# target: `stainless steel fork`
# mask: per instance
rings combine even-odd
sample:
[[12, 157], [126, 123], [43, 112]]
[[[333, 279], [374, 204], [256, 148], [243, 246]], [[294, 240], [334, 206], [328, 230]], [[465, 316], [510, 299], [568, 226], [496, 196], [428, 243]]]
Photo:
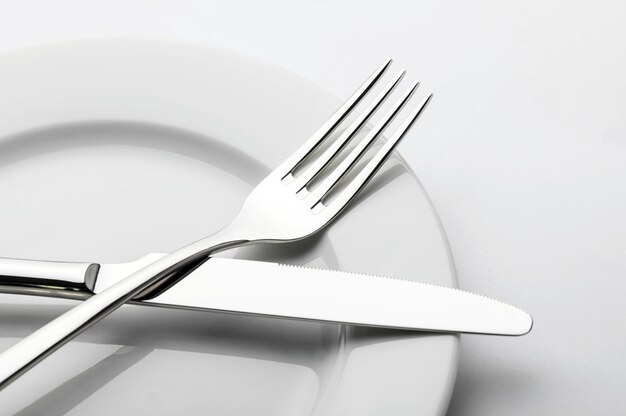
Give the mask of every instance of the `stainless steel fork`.
[[322, 151], [320, 147], [380, 79], [391, 63], [389, 59], [370, 76], [344, 104], [294, 153], [264, 179], [248, 196], [239, 214], [227, 227], [216, 233], [171, 253], [159, 259], [84, 302], [30, 335], [0, 354], [0, 389], [5, 387], [45, 357], [89, 327], [146, 289], [165, 280], [174, 273], [201, 263], [214, 253], [234, 247], [261, 242], [287, 242], [302, 239], [323, 229], [340, 213], [376, 173], [408, 130], [424, 110], [433, 95], [425, 98], [363, 166], [356, 166], [371, 146], [409, 100], [419, 84], [414, 83], [335, 168], [328, 166], [358, 133], [398, 84], [404, 75], [404, 71], [397, 75], [333, 142]]

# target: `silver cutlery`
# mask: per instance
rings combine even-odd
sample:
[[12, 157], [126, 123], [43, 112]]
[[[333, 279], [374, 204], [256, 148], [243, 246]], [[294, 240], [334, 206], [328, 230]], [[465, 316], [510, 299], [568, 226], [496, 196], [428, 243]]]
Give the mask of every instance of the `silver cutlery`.
[[[131, 301], [140, 305], [263, 315], [292, 319], [297, 319], [411, 330], [486, 334], [495, 335], [522, 335], [531, 330], [532, 318], [524, 311], [496, 300], [456, 289], [399, 279], [238, 259], [212, 258], [193, 271], [189, 276], [152, 298]], [[0, 278], [0, 292], [82, 299], [104, 290], [126, 275], [122, 271], [129, 273], [165, 254], [152, 254], [131, 263], [107, 265], [66, 263], [41, 262], [24, 260], [0, 259], [0, 275], [13, 274], [10, 279]], [[37, 269], [43, 272], [33, 284], [32, 276]], [[53, 279], [43, 277], [45, 271], [57, 273]], [[30, 275], [25, 281], [15, 273]], [[84, 272], [87, 271], [88, 278], [80, 282]], [[90, 275], [98, 268], [96, 276]]]
[[[72, 262], [50, 261], [4, 258], [0, 258], [0, 293], [6, 293], [45, 296], [74, 299], [84, 299], [107, 288], [117, 282], [168, 254], [162, 253], [151, 253], [131, 262], [110, 264]], [[178, 274], [177, 279], [182, 278]]]
[[360, 115], [325, 149], [319, 148], [377, 82], [390, 64], [390, 59], [378, 69], [307, 141], [272, 172], [250, 193], [237, 217], [224, 229], [167, 255], [146, 266], [98, 294], [93, 296], [30, 335], [0, 354], [0, 388], [4, 387], [55, 350], [144, 290], [167, 279], [180, 270], [193, 267], [206, 260], [211, 254], [231, 248], [254, 243], [274, 243], [294, 241], [310, 236], [327, 226], [348, 204], [376, 173], [408, 130], [424, 110], [433, 95], [430, 95], [415, 109], [371, 158], [360, 166], [357, 165], [371, 146], [410, 99], [419, 84], [414, 83], [337, 166], [331, 168], [330, 163], [367, 122], [402, 79], [404, 71], [400, 73]]

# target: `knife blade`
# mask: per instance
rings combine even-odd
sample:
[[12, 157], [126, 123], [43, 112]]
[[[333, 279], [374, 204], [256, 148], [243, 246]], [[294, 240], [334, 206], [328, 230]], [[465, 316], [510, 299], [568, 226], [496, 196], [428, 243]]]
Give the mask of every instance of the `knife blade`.
[[[526, 312], [497, 300], [453, 288], [392, 278], [239, 259], [213, 258], [194, 270], [186, 277], [153, 298], [134, 302], [145, 305], [185, 309], [206, 310], [365, 326], [425, 331], [470, 333], [498, 335], [524, 335], [532, 329], [532, 319]], [[0, 284], [0, 292], [62, 297], [80, 299], [105, 289], [117, 280], [154, 259], [155, 254], [135, 262], [116, 265], [72, 264], [71, 272], [63, 267], [68, 263], [56, 263], [57, 271], [67, 281], [72, 274], [73, 287], [54, 287], [58, 279], [44, 278], [47, 262], [41, 262], [36, 269], [29, 263], [18, 264], [13, 260], [11, 271], [5, 263], [0, 262], [0, 274], [6, 276], [10, 271], [13, 275], [8, 284], [21, 280], [14, 276], [29, 267], [30, 279], [38, 278], [39, 285], [21, 286]], [[92, 286], [91, 291], [81, 286], [81, 274], [84, 286]], [[47, 279], [48, 285], [40, 284]]]

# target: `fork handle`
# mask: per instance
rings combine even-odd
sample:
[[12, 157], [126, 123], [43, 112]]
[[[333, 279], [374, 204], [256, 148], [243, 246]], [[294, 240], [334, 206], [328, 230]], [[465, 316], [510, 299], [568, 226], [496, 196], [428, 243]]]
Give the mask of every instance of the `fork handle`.
[[17, 292], [21, 287], [26, 291], [33, 288], [56, 290], [78, 291], [92, 293], [100, 267], [97, 263], [84, 263], [30, 260], [7, 258], [0, 258], [0, 286], [12, 286]]
[[57, 349], [112, 312], [150, 286], [163, 280], [181, 268], [194, 262], [203, 263], [202, 259], [208, 259], [210, 254], [230, 248], [249, 244], [249, 240], [236, 238], [229, 227], [219, 232], [182, 248], [163, 257], [137, 271], [101, 292], [91, 297], [12, 346], [0, 354], [0, 389], [4, 388], [17, 378]]

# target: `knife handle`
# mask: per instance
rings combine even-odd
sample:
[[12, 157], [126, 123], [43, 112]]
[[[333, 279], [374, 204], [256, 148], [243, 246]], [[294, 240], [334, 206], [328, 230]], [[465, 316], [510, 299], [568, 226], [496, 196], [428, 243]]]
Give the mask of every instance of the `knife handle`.
[[64, 262], [0, 258], [0, 285], [5, 286], [12, 286], [28, 288], [38, 288], [62, 290], [88, 292], [92, 293], [94, 288], [100, 265], [95, 263], [86, 263]]

